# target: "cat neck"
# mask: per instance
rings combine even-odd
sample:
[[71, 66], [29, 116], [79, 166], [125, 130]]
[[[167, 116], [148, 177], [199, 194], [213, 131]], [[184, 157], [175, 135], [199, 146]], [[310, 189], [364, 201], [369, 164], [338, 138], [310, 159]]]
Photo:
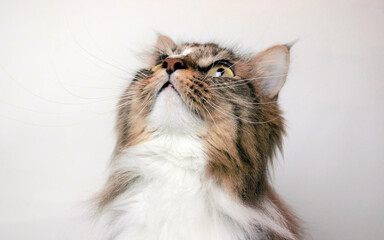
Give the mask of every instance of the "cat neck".
[[181, 171], [192, 171], [198, 174], [202, 173], [207, 162], [208, 161], [206, 156], [204, 146], [201, 139], [192, 133], [187, 135], [183, 134], [158, 132], [153, 135], [151, 139], [130, 147], [128, 149], [124, 150], [121, 158], [125, 159], [127, 158], [132, 160], [129, 161], [140, 161], [149, 165], [159, 165], [159, 168], [166, 166], [178, 169]]

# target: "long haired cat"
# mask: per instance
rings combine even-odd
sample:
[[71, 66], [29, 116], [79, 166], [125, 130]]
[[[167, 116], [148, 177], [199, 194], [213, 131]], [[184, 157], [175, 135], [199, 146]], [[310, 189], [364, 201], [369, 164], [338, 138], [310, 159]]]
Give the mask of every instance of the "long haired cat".
[[192, 43], [177, 45], [168, 37], [160, 35], [150, 58], [150, 68], [140, 70], [120, 98], [117, 124], [118, 140], [114, 156], [111, 162], [109, 179], [97, 199], [98, 210], [105, 227], [104, 239], [124, 240], [151, 239], [237, 240], [278, 239], [301, 239], [300, 230], [296, 218], [279, 198], [269, 183], [268, 168], [277, 148], [281, 148], [282, 136], [284, 132], [284, 122], [277, 103], [278, 94], [286, 79], [289, 62], [289, 47], [282, 45], [275, 46], [252, 56], [241, 56], [230, 50], [211, 43], [206, 44]]

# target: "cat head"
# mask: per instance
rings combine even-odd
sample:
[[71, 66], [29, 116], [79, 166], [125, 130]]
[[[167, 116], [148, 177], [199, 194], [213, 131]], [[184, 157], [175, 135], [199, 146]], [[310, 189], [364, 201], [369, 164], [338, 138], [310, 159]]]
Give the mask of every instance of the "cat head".
[[147, 140], [158, 134], [194, 135], [204, 143], [209, 161], [207, 173], [234, 191], [246, 201], [255, 197], [256, 192], [263, 189], [268, 161], [272, 156], [276, 147], [280, 147], [282, 135], [284, 133], [283, 122], [277, 102], [278, 94], [286, 79], [289, 62], [289, 47], [282, 45], [278, 45], [256, 54], [248, 56], [243, 56], [212, 43], [203, 44], [193, 43], [186, 43], [178, 45], [167, 36], [159, 36], [153, 52], [148, 59], [149, 67], [138, 72], [122, 96], [119, 103], [119, 111], [117, 127], [119, 136], [117, 152]]

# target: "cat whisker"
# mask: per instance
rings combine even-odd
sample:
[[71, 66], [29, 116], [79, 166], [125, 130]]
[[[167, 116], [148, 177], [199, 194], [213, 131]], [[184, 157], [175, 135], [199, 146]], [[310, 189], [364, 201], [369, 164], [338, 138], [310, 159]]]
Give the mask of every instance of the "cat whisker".
[[[278, 102], [277, 101], [261, 102], [250, 102], [242, 100], [237, 99], [236, 102], [238, 104], [251, 105], [247, 107], [257, 105], [274, 104]], [[233, 99], [224, 97], [218, 94], [214, 96], [216, 97], [224, 100], [233, 101]], [[246, 107], [248, 106], [244, 106]]]
[[142, 99], [146, 97], [147, 96], [143, 96], [139, 98], [130, 99], [129, 101], [123, 101], [125, 102], [116, 106], [118, 109], [119, 109], [129, 105]]
[[148, 78], [150, 75], [140, 72], [139, 72], [135, 75], [138, 76], [143, 79], [146, 78]]
[[209, 101], [205, 98], [203, 96], [203, 98], [210, 106], [218, 111], [224, 115], [235, 119], [238, 119], [251, 124], [263, 124], [274, 121], [275, 120], [281, 117], [277, 117], [266, 121], [256, 122], [243, 118], [240, 117], [235, 115], [234, 114], [227, 111], [223, 109], [219, 106]]
[[132, 120], [132, 122], [138, 118], [139, 117], [140, 117], [142, 112], [148, 105], [153, 98], [153, 95], [150, 95], [147, 100], [143, 101], [142, 105], [140, 106], [143, 106], [141, 109]]
[[[122, 95], [121, 94], [121, 99], [126, 99], [126, 97], [130, 97], [138, 95], [136, 94], [138, 93], [134, 90], [132, 90], [127, 92]], [[150, 92], [154, 85], [155, 86], [159, 84], [159, 82], [152, 82], [144, 86], [143, 91], [145, 90], [146, 91]]]
[[214, 87], [207, 88], [212, 90], [217, 89], [221, 89], [230, 87], [234, 87], [238, 86], [245, 85], [250, 81], [254, 81], [256, 80], [273, 78], [285, 76], [288, 74], [283, 74], [281, 75], [264, 76], [260, 77], [244, 79], [241, 79], [237, 81], [220, 83], [221, 84], [216, 84], [210, 85]]
[[[128, 70], [120, 66], [118, 66], [107, 61], [99, 57], [92, 53], [81, 45], [74, 33], [72, 31], [69, 25], [68, 17], [66, 14], [66, 22], [69, 27], [69, 31], [72, 38], [78, 47], [85, 53], [89, 56], [98, 61], [105, 64], [109, 65], [109, 66], [128, 74], [130, 73]], [[89, 35], [89, 32], [88, 33]]]

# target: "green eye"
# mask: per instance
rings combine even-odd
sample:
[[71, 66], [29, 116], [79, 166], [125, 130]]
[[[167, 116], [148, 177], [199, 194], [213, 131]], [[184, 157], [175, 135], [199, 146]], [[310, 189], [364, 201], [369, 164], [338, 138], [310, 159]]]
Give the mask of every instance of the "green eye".
[[234, 74], [232, 70], [228, 67], [221, 65], [220, 65], [212, 68], [208, 71], [207, 76], [214, 77], [234, 77]]
[[162, 65], [162, 63], [158, 64], [152, 68], [153, 73], [154, 72], [159, 69]]

